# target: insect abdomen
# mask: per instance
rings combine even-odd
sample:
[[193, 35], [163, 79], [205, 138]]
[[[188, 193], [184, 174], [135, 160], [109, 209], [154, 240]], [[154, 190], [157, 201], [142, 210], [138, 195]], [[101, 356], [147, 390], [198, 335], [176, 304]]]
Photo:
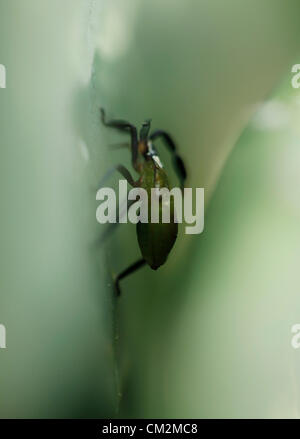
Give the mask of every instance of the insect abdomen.
[[138, 241], [142, 255], [151, 268], [155, 270], [165, 263], [170, 252], [176, 240], [178, 231], [178, 227], [177, 223], [152, 223], [137, 223], [137, 233]]
[[169, 189], [169, 185], [167, 176], [164, 170], [160, 168], [151, 160], [145, 163], [140, 186], [147, 190], [148, 196], [148, 223], [137, 223], [137, 234], [139, 246], [143, 257], [151, 268], [155, 270], [165, 263], [170, 252], [176, 240], [178, 231], [178, 224], [174, 222], [174, 204], [172, 198], [170, 200], [168, 204], [170, 211], [170, 223], [162, 223], [162, 203], [160, 199], [159, 210], [160, 217], [158, 223], [151, 222], [151, 188], [164, 188]]

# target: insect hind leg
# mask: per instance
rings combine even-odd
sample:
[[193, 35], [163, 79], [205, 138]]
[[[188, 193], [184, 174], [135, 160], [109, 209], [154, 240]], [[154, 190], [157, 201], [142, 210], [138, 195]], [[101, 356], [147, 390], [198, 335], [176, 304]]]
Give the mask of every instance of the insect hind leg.
[[119, 274], [115, 279], [114, 284], [116, 293], [118, 297], [121, 295], [120, 282], [123, 279], [136, 271], [141, 268], [146, 264], [146, 262], [143, 258], [141, 259], [140, 259], [131, 265], [126, 269]]

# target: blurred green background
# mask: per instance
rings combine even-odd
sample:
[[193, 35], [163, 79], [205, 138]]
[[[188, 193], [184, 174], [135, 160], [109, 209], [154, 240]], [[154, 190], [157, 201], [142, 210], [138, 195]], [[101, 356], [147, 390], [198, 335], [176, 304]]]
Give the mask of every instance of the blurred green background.
[[[270, 0], [151, 0], [0, 0], [0, 61], [7, 69], [7, 89], [0, 89], [1, 167], [1, 207], [0, 322], [7, 327], [7, 349], [0, 349], [0, 417], [299, 417], [300, 353], [290, 347], [291, 326], [300, 321], [299, 276], [299, 164], [299, 137], [300, 93], [290, 85], [292, 64], [299, 63], [299, 1]], [[109, 145], [125, 138], [101, 127], [98, 108], [103, 105], [110, 116], [126, 118], [137, 125], [150, 116], [154, 127], [171, 131], [188, 166], [188, 187], [205, 187], [206, 207], [205, 232], [198, 236], [181, 234], [165, 266], [154, 272], [147, 267], [122, 283], [123, 295], [118, 302], [113, 298], [112, 276], [139, 257], [134, 225], [121, 226], [105, 246], [95, 250], [93, 245], [102, 230], [95, 218], [97, 183], [113, 163], [130, 164], [128, 151], [109, 149]], [[169, 157], [161, 152], [174, 183]], [[117, 187], [118, 176], [111, 178], [111, 185]]]

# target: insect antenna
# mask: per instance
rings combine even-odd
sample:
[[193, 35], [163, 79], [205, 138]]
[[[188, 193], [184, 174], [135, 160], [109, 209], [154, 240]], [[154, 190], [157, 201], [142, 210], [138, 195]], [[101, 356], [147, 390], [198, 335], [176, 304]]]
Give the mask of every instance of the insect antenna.
[[140, 130], [139, 136], [140, 134], [140, 140], [145, 141], [147, 140], [150, 129], [151, 123], [151, 119], [148, 119], [144, 121]]

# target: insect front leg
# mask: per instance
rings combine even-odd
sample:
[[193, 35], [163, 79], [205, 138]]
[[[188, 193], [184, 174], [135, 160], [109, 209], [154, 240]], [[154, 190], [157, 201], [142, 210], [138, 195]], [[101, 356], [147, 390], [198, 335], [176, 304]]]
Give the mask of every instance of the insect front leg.
[[100, 108], [101, 117], [102, 123], [106, 126], [114, 128], [123, 132], [129, 132], [131, 136], [131, 148], [132, 160], [132, 164], [135, 169], [137, 168], [138, 148], [138, 141], [137, 130], [135, 126], [124, 120], [113, 120], [107, 121], [106, 118], [105, 112], [103, 108]]

